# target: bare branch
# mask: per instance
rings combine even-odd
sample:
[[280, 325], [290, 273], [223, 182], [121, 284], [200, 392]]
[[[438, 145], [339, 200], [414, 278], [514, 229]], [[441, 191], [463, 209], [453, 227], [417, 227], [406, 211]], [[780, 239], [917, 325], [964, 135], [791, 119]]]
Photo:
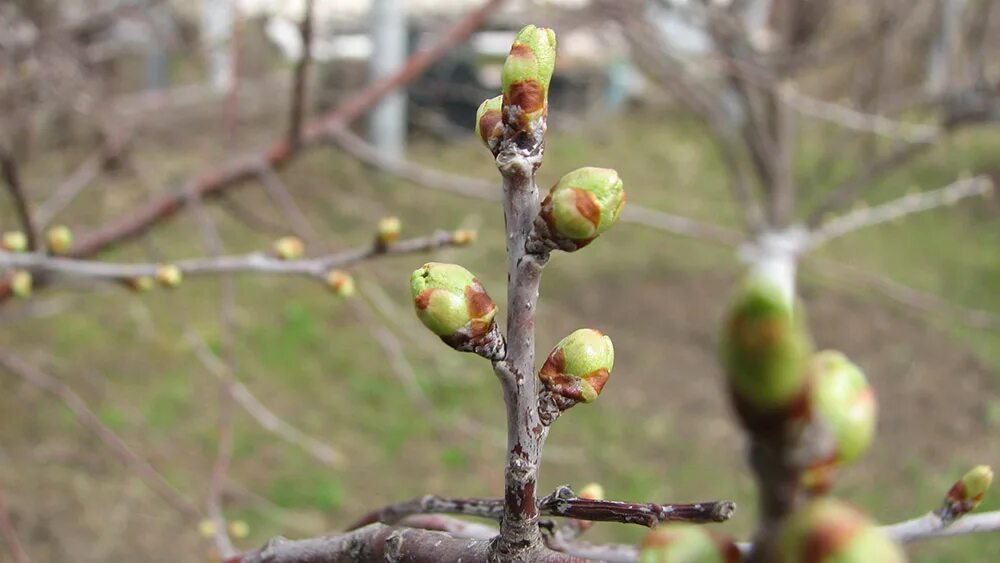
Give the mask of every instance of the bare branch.
[[892, 221], [911, 214], [929, 210], [939, 207], [954, 204], [961, 199], [988, 194], [993, 190], [993, 183], [988, 176], [983, 175], [957, 181], [945, 187], [925, 192], [913, 193], [898, 199], [876, 206], [857, 210], [837, 218], [821, 226], [810, 233], [806, 249], [813, 249], [833, 239], [866, 227]]
[[4, 492], [0, 489], [0, 536], [2, 536], [7, 546], [8, 551], [15, 563], [29, 563], [29, 558], [22, 546], [19, 540], [12, 524], [9, 518]]
[[299, 144], [301, 137], [302, 125], [305, 109], [307, 89], [308, 71], [312, 56], [312, 45], [314, 10], [314, 0], [305, 0], [304, 15], [299, 27], [299, 32], [302, 45], [302, 53], [293, 73], [288, 141], [293, 147]]
[[[410, 239], [395, 243], [384, 249], [373, 245], [345, 252], [307, 259], [285, 261], [262, 253], [256, 253], [184, 260], [173, 263], [186, 276], [214, 275], [230, 273], [251, 273], [310, 277], [322, 279], [331, 269], [342, 267], [370, 258], [420, 252], [447, 246], [468, 244], [467, 239], [457, 238], [454, 232], [438, 231], [429, 236]], [[114, 281], [155, 276], [162, 264], [146, 263], [117, 263], [81, 260], [51, 256], [39, 253], [15, 253], [0, 251], [0, 267], [18, 268]]]
[[59, 399], [72, 413], [79, 424], [95, 435], [106, 445], [155, 492], [171, 506], [189, 520], [198, 521], [203, 517], [198, 507], [177, 490], [147, 461], [131, 450], [127, 444], [112, 430], [101, 422], [98, 416], [87, 406], [86, 402], [69, 387], [54, 377], [0, 349], [0, 367], [31, 385]]
[[438, 514], [421, 514], [406, 517], [399, 521], [398, 525], [413, 528], [444, 532], [453, 537], [470, 539], [489, 540], [496, 536], [499, 532], [496, 527], [467, 521]]
[[981, 533], [991, 533], [1000, 531], [1000, 511], [966, 515], [952, 524], [946, 524], [942, 518], [933, 512], [928, 513], [923, 516], [881, 528], [887, 535], [896, 541], [902, 543], [909, 543], [927, 539]]
[[5, 149], [0, 148], [0, 169], [14, 205], [16, 214], [27, 239], [27, 248], [32, 251], [38, 247], [37, 231], [24, 193], [18, 168], [13, 156]]

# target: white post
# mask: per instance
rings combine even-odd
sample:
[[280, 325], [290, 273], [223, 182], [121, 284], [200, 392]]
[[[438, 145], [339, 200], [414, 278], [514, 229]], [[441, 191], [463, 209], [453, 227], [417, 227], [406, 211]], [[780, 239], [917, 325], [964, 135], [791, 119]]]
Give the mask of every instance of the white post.
[[[374, 0], [372, 4], [371, 23], [372, 52], [370, 74], [370, 81], [378, 80], [394, 72], [401, 66], [407, 55], [407, 34], [405, 0]], [[374, 109], [370, 116], [370, 135], [372, 144], [384, 155], [391, 158], [400, 158], [404, 155], [406, 131], [406, 96], [404, 91], [398, 90], [384, 98]]]
[[202, 12], [201, 35], [207, 61], [210, 83], [216, 92], [225, 92], [229, 90], [232, 79], [232, 55], [229, 45], [233, 31], [233, 9], [232, 0], [201, 0]]
[[939, 26], [931, 40], [928, 55], [925, 82], [926, 91], [933, 94], [938, 94], [944, 92], [952, 76], [952, 62], [954, 53], [959, 37], [962, 16], [968, 0], [938, 0], [937, 10]]

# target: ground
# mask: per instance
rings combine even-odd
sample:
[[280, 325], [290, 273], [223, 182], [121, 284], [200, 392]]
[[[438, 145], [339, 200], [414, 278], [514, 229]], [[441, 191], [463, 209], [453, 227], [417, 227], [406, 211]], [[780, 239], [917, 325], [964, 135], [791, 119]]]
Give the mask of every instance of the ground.
[[[499, 387], [485, 361], [451, 351], [420, 327], [407, 300], [409, 271], [430, 259], [459, 262], [477, 273], [498, 304], [504, 301], [502, 215], [496, 203], [459, 198], [375, 173], [331, 150], [321, 150], [292, 165], [282, 176], [331, 249], [367, 243], [378, 217], [398, 213], [408, 237], [438, 228], [477, 227], [480, 239], [473, 247], [386, 259], [354, 269], [365, 300], [403, 344], [403, 350], [434, 410], [429, 414], [405, 394], [390, 360], [352, 309], [311, 281], [239, 277], [235, 365], [240, 380], [281, 416], [346, 454], [348, 464], [334, 470], [273, 437], [240, 412], [226, 513], [249, 522], [252, 534], [238, 545], [252, 548], [273, 535], [303, 536], [335, 531], [378, 504], [425, 494], [500, 496], [503, 461], [503, 415]], [[743, 437], [729, 414], [715, 353], [718, 319], [740, 270], [730, 250], [630, 225], [620, 225], [575, 255], [556, 254], [546, 270], [538, 321], [539, 357], [575, 327], [591, 326], [610, 334], [616, 345], [616, 368], [599, 402], [569, 411], [552, 430], [541, 478], [542, 489], [600, 481], [611, 498], [661, 502], [732, 498], [739, 506], [735, 521], [717, 527], [745, 538], [753, 522], [753, 486], [742, 457]], [[840, 478], [836, 492], [887, 523], [935, 508], [951, 482], [972, 465], [1000, 461], [1000, 394], [996, 391], [1000, 356], [996, 332], [972, 330], [942, 316], [919, 314], [805, 270], [801, 291], [817, 345], [842, 350], [864, 369], [876, 387], [881, 411], [876, 447]], [[203, 503], [216, 443], [218, 384], [195, 358], [185, 334], [194, 330], [218, 347], [218, 282], [188, 279], [177, 291], [138, 296], [116, 288], [61, 285], [40, 295], [44, 308], [5, 305], [0, 345], [36, 362], [77, 389], [104, 421], [152, 461], [179, 490]], [[4, 373], [0, 403], [0, 479], [16, 526], [35, 561], [174, 561], [207, 558], [208, 546], [197, 534], [197, 525], [172, 512], [55, 401]], [[716, 156], [694, 125], [656, 113], [556, 130], [550, 140], [540, 182], [546, 186], [577, 165], [614, 166], [625, 180], [630, 202], [735, 225]], [[1000, 311], [997, 206], [981, 199], [850, 237], [824, 250], [824, 256], [882, 273], [968, 306]], [[998, 139], [977, 131], [952, 142], [878, 187], [869, 201], [884, 200], [911, 187], [940, 187], [962, 170], [994, 167]], [[213, 138], [182, 135], [137, 147], [137, 156], [153, 178], [181, 179], [219, 154]], [[80, 231], [148, 196], [134, 179], [121, 175], [97, 186], [65, 219]], [[185, 215], [147, 239], [103, 256], [120, 260], [202, 253], [196, 222]], [[452, 172], [495, 178], [487, 152], [471, 141], [446, 145], [416, 140], [411, 158]], [[936, 542], [911, 549], [914, 562], [979, 561], [1000, 549], [1000, 538], [979, 536]], [[214, 208], [231, 252], [251, 251], [286, 233], [243, 224]], [[272, 220], [281, 216], [257, 185], [247, 185], [232, 198]], [[643, 530], [604, 523], [590, 533], [595, 540], [638, 541]], [[53, 186], [61, 162], [41, 156], [29, 170], [34, 185]], [[813, 195], [850, 171], [852, 161], [827, 163]], [[810, 159], [823, 131], [804, 146], [799, 175], [807, 179], [818, 164]], [[259, 145], [269, 124], [247, 124], [242, 144]], [[985, 508], [1000, 507], [994, 493]]]

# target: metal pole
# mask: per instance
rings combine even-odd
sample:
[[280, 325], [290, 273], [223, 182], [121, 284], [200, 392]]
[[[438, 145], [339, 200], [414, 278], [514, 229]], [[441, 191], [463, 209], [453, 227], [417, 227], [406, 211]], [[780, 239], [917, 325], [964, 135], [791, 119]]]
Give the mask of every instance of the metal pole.
[[[372, 4], [371, 23], [372, 52], [370, 74], [370, 80], [377, 80], [388, 75], [399, 68], [407, 56], [407, 37], [405, 0], [374, 0]], [[372, 144], [385, 156], [399, 158], [404, 155], [406, 135], [406, 95], [404, 90], [398, 90], [383, 99], [374, 109], [370, 117], [370, 136]]]

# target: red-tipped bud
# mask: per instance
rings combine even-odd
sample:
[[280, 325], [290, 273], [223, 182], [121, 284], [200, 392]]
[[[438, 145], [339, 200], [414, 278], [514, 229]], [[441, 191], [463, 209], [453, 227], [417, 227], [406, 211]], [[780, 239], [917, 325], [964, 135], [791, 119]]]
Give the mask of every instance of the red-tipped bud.
[[502, 96], [498, 96], [485, 100], [479, 107], [477, 111], [475, 131], [477, 136], [492, 153], [496, 154], [499, 149], [499, 143], [503, 134], [502, 111]]
[[615, 170], [595, 167], [583, 167], [564, 175], [543, 200], [538, 218], [535, 222], [535, 243], [572, 252], [585, 246], [612, 226], [618, 220], [626, 200], [623, 183]]
[[941, 507], [937, 513], [943, 520], [950, 522], [972, 511], [981, 503], [993, 480], [993, 471], [989, 466], [981, 465], [975, 467], [968, 472], [950, 488]]
[[496, 306], [479, 281], [471, 272], [458, 265], [441, 263], [428, 263], [411, 274], [411, 291], [417, 315], [426, 327], [455, 349], [474, 352], [490, 359], [502, 359], [505, 355], [505, 344], [494, 319], [496, 311]]
[[503, 122], [519, 131], [529, 132], [540, 129], [544, 130], [544, 118], [547, 113], [548, 89], [555, 65], [556, 47], [556, 39], [553, 30], [532, 25], [527, 25], [517, 34], [502, 70]]
[[596, 400], [608, 380], [614, 364], [614, 349], [610, 338], [595, 329], [584, 328], [575, 331], [560, 341], [550, 353], [539, 373], [539, 377], [548, 391], [558, 398], [557, 406], [563, 411], [579, 402], [589, 403]]
[[353, 277], [345, 272], [338, 270], [331, 270], [326, 277], [326, 283], [329, 289], [337, 295], [341, 297], [350, 297], [354, 295], [356, 289]]
[[901, 549], [861, 512], [843, 502], [828, 497], [824, 497], [809, 502], [790, 516], [780, 529], [778, 547], [780, 563], [903, 563], [907, 560]]

